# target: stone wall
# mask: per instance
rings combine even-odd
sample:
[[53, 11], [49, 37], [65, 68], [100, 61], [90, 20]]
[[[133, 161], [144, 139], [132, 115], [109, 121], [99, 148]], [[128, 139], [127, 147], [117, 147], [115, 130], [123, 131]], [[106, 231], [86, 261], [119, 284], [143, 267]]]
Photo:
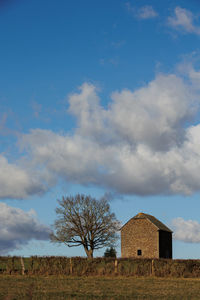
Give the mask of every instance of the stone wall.
[[[148, 219], [142, 218], [135, 219], [131, 219], [127, 224], [125, 224], [121, 231], [121, 257], [154, 258], [159, 258], [159, 233], [155, 225], [151, 223]], [[141, 256], [138, 256], [138, 250], [141, 250]]]

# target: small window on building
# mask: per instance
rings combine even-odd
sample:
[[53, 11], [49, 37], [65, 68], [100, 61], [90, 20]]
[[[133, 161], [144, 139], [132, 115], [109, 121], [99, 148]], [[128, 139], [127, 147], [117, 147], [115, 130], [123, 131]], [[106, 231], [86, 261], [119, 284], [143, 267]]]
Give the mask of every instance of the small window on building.
[[140, 249], [137, 250], [137, 255], [140, 256], [142, 255], [142, 250]]

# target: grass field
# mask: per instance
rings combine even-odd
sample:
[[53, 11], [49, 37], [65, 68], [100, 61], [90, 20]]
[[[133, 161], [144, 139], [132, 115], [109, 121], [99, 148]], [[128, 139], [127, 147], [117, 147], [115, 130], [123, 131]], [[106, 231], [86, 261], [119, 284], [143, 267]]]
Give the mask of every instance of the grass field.
[[106, 299], [110, 300], [115, 299], [200, 299], [200, 279], [178, 278], [133, 277], [87, 277], [53, 276], [36, 276], [4, 275], [0, 275], [0, 300], [37, 299], [45, 300], [48, 299], [98, 299]]

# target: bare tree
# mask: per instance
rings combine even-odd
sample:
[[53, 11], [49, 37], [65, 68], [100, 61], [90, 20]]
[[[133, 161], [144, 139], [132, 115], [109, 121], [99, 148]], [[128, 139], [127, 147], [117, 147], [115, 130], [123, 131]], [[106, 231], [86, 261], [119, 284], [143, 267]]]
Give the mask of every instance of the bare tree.
[[116, 218], [114, 213], [110, 213], [110, 206], [107, 200], [102, 198], [103, 199], [97, 200], [89, 196], [81, 195], [77, 194], [76, 196], [63, 197], [62, 200], [58, 200], [59, 206], [56, 210], [58, 217], [54, 224], [55, 229], [55, 233], [51, 234], [51, 240], [54, 242], [63, 243], [70, 247], [77, 246], [83, 246], [88, 258], [93, 258], [93, 250], [113, 245], [116, 241], [118, 237], [117, 232], [119, 229], [119, 223]]

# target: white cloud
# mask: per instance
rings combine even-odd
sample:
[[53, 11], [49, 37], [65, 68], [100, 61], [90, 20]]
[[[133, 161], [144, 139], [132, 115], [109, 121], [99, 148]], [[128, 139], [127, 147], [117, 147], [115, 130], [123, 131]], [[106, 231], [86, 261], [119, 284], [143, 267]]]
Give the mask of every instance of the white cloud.
[[27, 170], [21, 163], [21, 166], [13, 163], [9, 163], [7, 159], [2, 155], [0, 153], [0, 199], [7, 198], [11, 198], [18, 199], [25, 198], [31, 195], [44, 193], [47, 187], [45, 185], [42, 181], [38, 172], [34, 171]]
[[194, 60], [199, 59], [197, 54], [195, 52], [192, 56], [192, 57], [187, 58], [187, 56], [184, 61], [177, 66], [177, 69], [180, 73], [181, 74], [186, 76], [192, 85], [193, 89], [198, 90], [200, 90], [200, 69], [196, 69], [194, 66], [194, 63], [191, 61]]
[[200, 26], [195, 25], [194, 20], [195, 22], [195, 17], [193, 13], [190, 11], [180, 7], [176, 7], [174, 11], [174, 16], [172, 16], [168, 17], [168, 25], [178, 30], [183, 30], [184, 32], [198, 34], [196, 35], [200, 35]]
[[26, 134], [22, 134], [19, 138], [18, 144], [24, 154], [16, 163], [9, 162], [4, 156], [0, 154], [0, 198], [25, 198], [38, 193], [43, 193], [52, 187], [60, 179], [68, 183], [76, 183], [86, 185], [94, 185], [106, 188], [110, 191], [125, 194], [152, 195], [157, 194], [190, 194], [200, 191], [200, 124], [193, 125], [193, 119], [199, 112], [199, 73], [192, 65], [182, 66], [183, 77], [173, 74], [158, 74], [155, 79], [142, 87], [133, 91], [125, 89], [111, 93], [111, 99], [106, 108], [101, 105], [101, 99], [97, 88], [94, 84], [84, 83], [77, 92], [69, 95], [69, 108], [68, 113], [72, 114], [77, 120], [77, 126], [72, 133], [56, 133], [50, 130], [35, 129]]
[[158, 16], [158, 13], [154, 10], [152, 6], [148, 5], [143, 6], [139, 8], [134, 7], [129, 3], [131, 2], [127, 2], [126, 5], [127, 8], [136, 18], [145, 20], [146, 19], [150, 19], [154, 18]]
[[183, 220], [185, 219], [178, 217], [180, 218], [177, 218], [172, 221], [172, 225], [174, 229], [174, 238], [181, 241], [189, 243], [200, 243], [200, 223], [196, 222], [198, 221], [190, 220]]
[[165, 150], [174, 145], [178, 145], [184, 137], [185, 132], [183, 129], [183, 124], [190, 119], [194, 112], [193, 102], [190, 96], [188, 88], [182, 80], [174, 75], [158, 75], [155, 79], [146, 86], [135, 91], [125, 90], [112, 93], [111, 98], [112, 99], [107, 110], [100, 106], [100, 100], [96, 92], [95, 86], [86, 83], [81, 86], [79, 94], [74, 94], [69, 97], [69, 101], [70, 105], [69, 112], [73, 114], [77, 117], [78, 127], [76, 133], [81, 136], [86, 136], [98, 143], [116, 143], [121, 142], [129, 144], [132, 146], [139, 144], [145, 144], [154, 150]]
[[147, 85], [135, 91], [125, 90], [113, 93], [107, 109], [100, 105], [100, 100], [95, 85], [85, 83], [80, 87], [79, 92], [69, 95], [69, 112], [77, 117], [77, 128], [73, 135], [64, 135], [45, 130], [32, 130], [29, 134], [23, 135], [20, 143], [28, 152], [29, 158], [34, 165], [43, 166], [50, 177], [62, 178], [68, 182], [73, 182], [86, 185], [93, 184], [111, 189], [120, 193], [145, 195], [154, 194], [167, 194], [172, 193], [189, 194], [200, 190], [200, 148], [199, 143], [200, 125], [186, 127], [197, 109], [194, 97], [186, 83], [180, 78], [175, 75], [159, 75]]
[[181, 79], [174, 75], [158, 75], [155, 80], [149, 83], [148, 85], [133, 92], [126, 90], [112, 94], [112, 100], [111, 109], [109, 113], [112, 124], [119, 136], [132, 144], [134, 143], [145, 144], [154, 150], [165, 150], [174, 145], [178, 145], [184, 137], [183, 127], [183, 123], [190, 118], [193, 113], [193, 109], [189, 102], [189, 92], [187, 87]]
[[18, 208], [11, 207], [4, 203], [0, 203], [0, 254], [6, 254], [13, 250], [18, 249], [27, 244], [31, 239], [38, 240], [49, 240], [50, 229], [46, 225], [42, 224], [37, 220], [35, 216], [35, 212], [31, 209], [28, 213]]
[[138, 18], [143, 19], [149, 19], [154, 18], [158, 16], [157, 12], [154, 10], [152, 6], [148, 5], [141, 7], [138, 11], [137, 16], [138, 14]]
[[198, 92], [196, 95], [198, 99], [199, 98], [200, 84], [200, 68], [196, 66], [200, 65], [199, 64], [200, 55], [198, 51], [194, 51], [188, 55], [184, 55], [182, 59], [181, 63], [177, 64], [176, 69], [178, 73], [180, 76], [184, 76], [191, 86], [190, 93], [199, 91]]

